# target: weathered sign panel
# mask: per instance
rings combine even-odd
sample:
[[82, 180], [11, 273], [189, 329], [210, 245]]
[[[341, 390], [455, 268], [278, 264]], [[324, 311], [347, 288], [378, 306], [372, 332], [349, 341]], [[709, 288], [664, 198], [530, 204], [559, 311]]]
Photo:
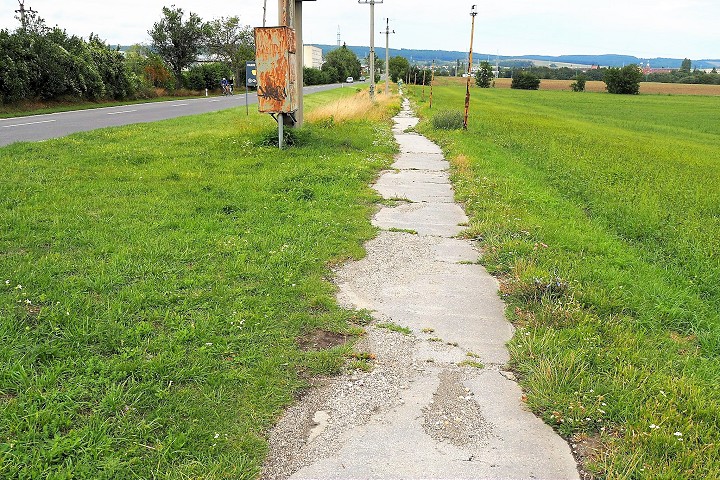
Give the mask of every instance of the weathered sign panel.
[[296, 46], [294, 29], [284, 26], [279, 27], [255, 27], [257, 86], [259, 113], [294, 113], [298, 108], [297, 102], [298, 96], [296, 81]]

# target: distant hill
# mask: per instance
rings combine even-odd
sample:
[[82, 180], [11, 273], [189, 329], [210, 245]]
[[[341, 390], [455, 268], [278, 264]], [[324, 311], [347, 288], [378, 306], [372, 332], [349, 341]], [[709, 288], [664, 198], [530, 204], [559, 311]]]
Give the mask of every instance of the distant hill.
[[[637, 64], [650, 62], [651, 67], [658, 68], [680, 68], [683, 59], [663, 58], [641, 59], [634, 56], [610, 54], [603, 55], [573, 55], [551, 56], [538, 55], [502, 56], [498, 57], [501, 62], [531, 61], [545, 65], [553, 63], [562, 66], [561, 64], [582, 65], [595, 65], [615, 67], [619, 67], [630, 64]], [[408, 59], [412, 63], [428, 64], [434, 60], [440, 63], [452, 63], [458, 61], [462, 62], [467, 60], [468, 52], [436, 50], [394, 49], [390, 48], [390, 57], [401, 56]], [[720, 59], [703, 59], [697, 60], [693, 59], [693, 67], [702, 69], [720, 67]], [[369, 47], [365, 46], [347, 46], [360, 58], [368, 57]], [[473, 52], [474, 61], [490, 59], [491, 63], [495, 61], [496, 55], [492, 54]], [[325, 45], [319, 44], [314, 45], [322, 49], [324, 55], [330, 51], [339, 48], [335, 45]], [[376, 53], [382, 60], [385, 56], [385, 47], [376, 46]]]

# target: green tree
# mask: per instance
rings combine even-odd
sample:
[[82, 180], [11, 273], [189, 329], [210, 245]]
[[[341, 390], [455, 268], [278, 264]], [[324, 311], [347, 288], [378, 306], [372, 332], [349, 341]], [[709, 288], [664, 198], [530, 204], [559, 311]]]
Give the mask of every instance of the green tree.
[[476, 73], [475, 78], [476, 84], [481, 88], [490, 88], [492, 84], [494, 77], [491, 65], [486, 61], [482, 61], [480, 66]]
[[410, 69], [410, 65], [408, 60], [401, 56], [390, 57], [389, 64], [389, 69], [391, 80], [396, 83], [399, 79], [405, 79], [407, 74]]
[[236, 80], [236, 85], [245, 85], [245, 62], [255, 60], [254, 30], [248, 25], [242, 27], [239, 17], [233, 16], [211, 20], [207, 25], [207, 51], [218, 60], [225, 62], [232, 71]]
[[640, 83], [643, 77], [643, 73], [638, 65], [633, 64], [620, 68], [608, 68], [605, 72], [603, 80], [606, 84], [606, 88], [609, 93], [618, 94], [638, 94]]
[[540, 79], [531, 72], [521, 71], [517, 71], [514, 75], [511, 84], [511, 89], [538, 90], [540, 85]]
[[172, 7], [173, 8], [163, 7], [163, 18], [154, 24], [148, 32], [152, 40], [151, 48], [157, 52], [170, 68], [174, 75], [178, 86], [182, 86], [182, 71], [196, 61], [204, 46], [206, 37], [206, 28], [202, 20], [198, 15], [191, 12], [185, 21], [183, 9]]
[[584, 74], [578, 74], [575, 78], [573, 83], [570, 85], [571, 89], [575, 92], [584, 92], [585, 90], [587, 78]]
[[692, 67], [692, 63], [690, 59], [686, 58], [682, 61], [682, 63], [680, 69], [681, 72], [685, 72], [688, 73], [691, 71]]
[[344, 45], [342, 47], [328, 53], [325, 58], [325, 63], [322, 68], [322, 71], [335, 74], [331, 77], [331, 82], [340, 82], [351, 76], [355, 78], [359, 78], [361, 74], [361, 65], [358, 57]]
[[148, 90], [152, 88], [171, 88], [174, 83], [172, 72], [170, 72], [161, 57], [146, 46], [137, 44], [131, 47], [125, 54], [125, 59], [127, 67], [137, 78], [140, 83], [142, 88]]

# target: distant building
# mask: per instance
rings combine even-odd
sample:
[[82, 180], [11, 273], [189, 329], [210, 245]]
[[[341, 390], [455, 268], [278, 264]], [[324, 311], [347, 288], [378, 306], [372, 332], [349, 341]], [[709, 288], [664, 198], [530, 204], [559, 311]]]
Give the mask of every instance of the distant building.
[[310, 45], [304, 45], [303, 52], [303, 66], [309, 68], [315, 68], [319, 69], [322, 67], [323, 63], [322, 49], [318, 47]]

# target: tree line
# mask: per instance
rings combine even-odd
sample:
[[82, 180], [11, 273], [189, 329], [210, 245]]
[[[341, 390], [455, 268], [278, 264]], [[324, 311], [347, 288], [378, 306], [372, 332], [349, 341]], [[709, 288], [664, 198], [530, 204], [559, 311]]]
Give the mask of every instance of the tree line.
[[[241, 24], [238, 17], [224, 17], [206, 22], [194, 13], [186, 15], [181, 8], [163, 7], [161, 19], [147, 32], [151, 38], [150, 45], [134, 45], [126, 53], [110, 46], [94, 33], [87, 40], [70, 34], [58, 27], [49, 28], [37, 12], [28, 11], [21, 20], [21, 26], [14, 31], [0, 30], [0, 102], [5, 104], [28, 100], [80, 99], [85, 100], [144, 98], [157, 96], [157, 88], [172, 91], [184, 88], [194, 90], [217, 89], [223, 77], [234, 78], [236, 83], [245, 81], [245, 62], [255, 58], [254, 34], [252, 28]], [[198, 62], [202, 55], [208, 61]]]

